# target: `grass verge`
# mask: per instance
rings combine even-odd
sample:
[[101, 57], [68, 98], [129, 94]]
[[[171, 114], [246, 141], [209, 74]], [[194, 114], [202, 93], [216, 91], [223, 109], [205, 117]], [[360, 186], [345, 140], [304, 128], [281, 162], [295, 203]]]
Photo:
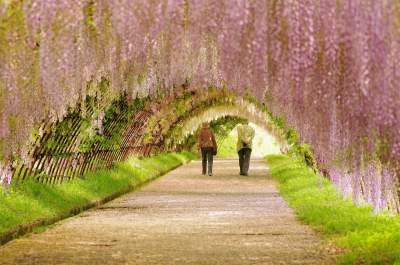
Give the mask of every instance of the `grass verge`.
[[36, 227], [42, 225], [47, 225], [61, 219], [78, 213], [84, 210], [103, 203], [131, 190], [161, 175], [194, 158], [194, 154], [187, 152], [180, 153], [167, 153], [144, 159], [132, 158], [124, 162], [118, 164], [113, 168], [109, 170], [102, 170], [85, 175], [83, 179], [77, 179], [60, 185], [52, 186], [31, 181], [27, 181], [17, 188], [14, 188], [6, 194], [0, 190], [0, 242], [4, 243], [24, 233], [32, 231]]
[[329, 181], [318, 176], [303, 164], [295, 161], [286, 156], [280, 155], [270, 155], [265, 158], [269, 165], [271, 175], [278, 180], [281, 194], [295, 211], [300, 219], [325, 235], [337, 245], [345, 250], [338, 258], [339, 264], [400, 264], [400, 217], [387, 214], [373, 214], [371, 207], [366, 206], [360, 207], [355, 206], [350, 199], [343, 198]]

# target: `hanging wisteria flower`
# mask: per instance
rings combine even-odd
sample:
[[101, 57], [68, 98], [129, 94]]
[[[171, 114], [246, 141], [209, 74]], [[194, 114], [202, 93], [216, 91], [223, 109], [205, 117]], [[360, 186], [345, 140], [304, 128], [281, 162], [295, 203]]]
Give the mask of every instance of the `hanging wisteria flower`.
[[0, 163], [0, 182], [3, 188], [6, 188], [10, 186], [12, 181], [12, 172], [11, 165], [5, 165]]
[[[365, 189], [359, 189], [365, 170], [373, 159], [378, 159], [379, 165], [395, 173], [400, 166], [400, 88], [400, 35], [399, 24], [400, 8], [396, 1], [352, 0], [241, 1], [221, 0], [183, 1], [113, 0], [95, 1], [90, 0], [68, 1], [39, 0], [21, 1], [0, 1], [1, 38], [0, 48], [0, 156], [7, 160], [15, 154], [29, 165], [29, 148], [27, 144], [33, 128], [38, 128], [42, 123], [62, 121], [68, 111], [84, 104], [88, 98], [96, 98], [98, 105], [92, 126], [100, 134], [104, 133], [101, 114], [123, 93], [135, 97], [141, 97], [170, 94], [188, 81], [193, 89], [224, 86], [241, 95], [250, 94], [266, 105], [273, 114], [284, 119], [287, 126], [296, 128], [302, 141], [312, 145], [317, 161], [323, 161], [326, 172], [336, 172], [330, 177], [346, 193], [353, 192], [354, 197], [361, 197], [378, 205], [389, 205], [381, 202], [396, 197], [396, 176], [376, 184], [364, 183]], [[90, 110], [80, 107], [82, 116], [91, 116]], [[5, 16], [7, 12], [18, 16]], [[92, 129], [86, 134], [95, 135]], [[376, 199], [383, 196], [387, 199]]]

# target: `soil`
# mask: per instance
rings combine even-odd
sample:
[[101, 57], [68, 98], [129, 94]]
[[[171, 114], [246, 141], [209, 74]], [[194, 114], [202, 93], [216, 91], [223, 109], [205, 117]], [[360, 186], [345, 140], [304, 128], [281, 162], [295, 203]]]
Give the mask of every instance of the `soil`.
[[0, 247], [0, 264], [168, 264], [324, 264], [335, 264], [334, 255], [328, 251], [328, 244], [310, 228], [297, 220], [293, 211], [278, 193], [275, 182], [268, 174], [268, 167], [263, 160], [252, 160], [250, 176], [239, 176], [238, 160], [216, 160], [214, 167], [214, 176], [201, 176], [201, 163], [196, 161], [182, 167], [151, 183], [140, 190], [123, 196], [98, 208], [87, 211], [75, 217], [61, 221], [41, 233], [28, 235]]

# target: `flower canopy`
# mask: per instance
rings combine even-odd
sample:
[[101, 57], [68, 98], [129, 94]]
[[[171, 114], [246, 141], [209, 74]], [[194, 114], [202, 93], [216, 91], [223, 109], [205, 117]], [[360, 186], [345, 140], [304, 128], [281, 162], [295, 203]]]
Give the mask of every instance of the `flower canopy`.
[[[352, 190], [357, 195], [356, 188], [366, 184], [363, 171], [369, 168], [365, 163], [379, 164], [381, 175], [392, 180], [400, 160], [400, 5], [399, 1], [391, 0], [286, 0], [134, 0], [26, 0], [20, 1], [0, 0], [0, 160], [7, 162], [15, 157], [23, 156], [33, 130], [45, 122], [62, 120], [71, 108], [75, 109], [90, 96], [103, 98], [98, 102], [97, 121], [115, 98], [124, 93], [132, 98], [171, 92], [177, 87], [187, 83], [193, 88], [226, 87], [240, 95], [251, 94], [276, 115], [282, 117], [299, 132], [302, 140], [312, 145], [320, 163], [329, 165], [333, 175], [334, 170], [358, 172]], [[371, 191], [373, 200], [380, 201], [380, 195]], [[102, 89], [105, 81], [109, 84], [106, 90]]]

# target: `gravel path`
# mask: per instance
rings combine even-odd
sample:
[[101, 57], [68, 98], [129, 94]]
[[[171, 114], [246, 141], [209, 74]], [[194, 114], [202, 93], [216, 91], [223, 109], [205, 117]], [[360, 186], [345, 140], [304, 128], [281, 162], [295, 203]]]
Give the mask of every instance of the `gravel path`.
[[318, 264], [333, 264], [332, 258], [327, 254], [320, 238], [308, 227], [298, 222], [293, 212], [277, 192], [276, 184], [268, 175], [267, 165], [261, 160], [253, 160], [249, 177], [239, 177], [237, 160], [216, 160], [213, 178], [200, 175], [200, 162], [193, 162], [176, 170], [144, 187], [139, 191], [121, 197], [99, 208], [85, 212], [80, 215], [58, 223], [43, 233], [30, 235], [11, 242], [0, 248], [0, 264], [163, 264]]

